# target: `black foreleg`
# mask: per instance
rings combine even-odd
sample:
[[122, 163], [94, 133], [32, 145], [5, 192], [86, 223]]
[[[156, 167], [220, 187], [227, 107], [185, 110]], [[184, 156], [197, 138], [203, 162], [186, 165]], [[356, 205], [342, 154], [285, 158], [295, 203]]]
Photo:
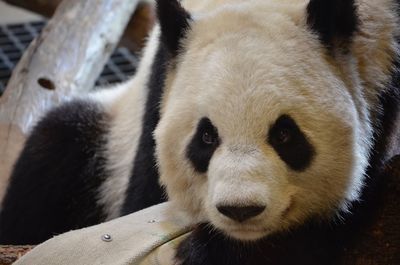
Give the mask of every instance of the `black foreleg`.
[[102, 154], [105, 142], [105, 135], [107, 131], [107, 117], [96, 104], [82, 101], [76, 101], [64, 105], [48, 113], [37, 125], [33, 130], [14, 168], [0, 214], [0, 244], [37, 244], [55, 235], [69, 230], [92, 225], [104, 220], [102, 209], [96, 202], [97, 191], [105, 176], [104, 167], [105, 158]]

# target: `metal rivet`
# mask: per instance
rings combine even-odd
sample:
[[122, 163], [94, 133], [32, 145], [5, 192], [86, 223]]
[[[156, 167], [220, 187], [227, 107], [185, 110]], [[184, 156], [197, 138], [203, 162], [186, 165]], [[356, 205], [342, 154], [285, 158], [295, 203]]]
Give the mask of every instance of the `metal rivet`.
[[155, 220], [149, 220], [148, 223], [155, 223], [157, 221]]
[[107, 234], [103, 234], [105, 235], [102, 235], [101, 239], [106, 242], [111, 242], [112, 240], [112, 239], [111, 235]]

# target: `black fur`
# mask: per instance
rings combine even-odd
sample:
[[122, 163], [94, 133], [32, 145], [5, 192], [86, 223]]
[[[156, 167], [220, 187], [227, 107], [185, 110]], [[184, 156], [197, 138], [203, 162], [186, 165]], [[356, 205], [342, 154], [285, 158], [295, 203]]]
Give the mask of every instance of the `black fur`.
[[358, 22], [357, 9], [354, 0], [311, 0], [307, 8], [307, 22], [311, 29], [317, 33], [318, 33], [321, 40], [326, 46], [330, 47], [337, 41], [349, 41], [357, 29], [359, 21]]
[[148, 94], [142, 124], [142, 132], [137, 150], [132, 174], [127, 191], [125, 201], [122, 210], [122, 214], [125, 215], [165, 201], [164, 192], [158, 183], [159, 173], [156, 165], [155, 150], [155, 142], [153, 137], [153, 133], [160, 119], [160, 113], [159, 106], [163, 91], [167, 68], [167, 63], [170, 57], [164, 46], [160, 44], [152, 68], [152, 72], [148, 84]]
[[[270, 128], [268, 136], [268, 142], [274, 149], [280, 157], [288, 166], [294, 170], [299, 171], [305, 170], [310, 164], [315, 153], [313, 146], [309, 142], [305, 136], [292, 118], [287, 115], [283, 115], [278, 118], [274, 125]], [[282, 137], [281, 133], [285, 133], [284, 137], [288, 139], [279, 139]]]
[[209, 163], [213, 154], [219, 145], [221, 140], [218, 140], [213, 144], [209, 145], [204, 142], [202, 138], [204, 133], [207, 133], [213, 137], [218, 139], [218, 132], [216, 128], [212, 125], [211, 121], [207, 118], [202, 118], [198, 124], [196, 132], [187, 148], [186, 155], [189, 160], [197, 171], [203, 173], [207, 171]]
[[175, 0], [157, 0], [157, 13], [161, 29], [161, 41], [172, 55], [177, 55], [179, 51], [180, 47], [181, 41], [185, 36], [186, 31], [189, 29], [190, 14], [180, 5], [179, 1]]
[[[400, 149], [393, 150], [394, 147], [400, 146], [400, 136], [397, 132], [396, 127], [399, 123], [400, 99], [400, 58], [395, 58], [392, 76], [392, 79], [388, 87], [380, 96], [380, 103], [381, 109], [378, 108], [377, 120], [374, 124], [374, 130], [375, 134], [374, 137], [375, 143], [372, 152], [371, 164], [376, 166], [376, 170], [381, 170], [384, 163], [393, 156], [400, 153]], [[400, 0], [398, 10], [400, 15]], [[396, 41], [400, 44], [400, 39]]]
[[239, 256], [246, 254], [247, 257], [246, 249], [241, 247], [243, 244], [228, 239], [219, 232], [214, 230], [206, 224], [201, 224], [194, 230], [190, 236], [181, 243], [176, 254], [176, 258], [179, 265], [220, 265], [224, 264], [235, 265], [244, 264]]
[[59, 233], [96, 224], [104, 220], [102, 208], [96, 202], [97, 191], [105, 176], [103, 168], [105, 160], [101, 153], [105, 142], [103, 137], [107, 132], [107, 118], [98, 106], [93, 103], [75, 101], [62, 106], [51, 111], [33, 130], [16, 164], [6, 195], [2, 204], [2, 210], [0, 216], [0, 244], [37, 244]]
[[267, 264], [286, 265], [291, 265], [295, 264], [302, 265], [337, 265], [340, 258], [336, 256], [339, 242], [332, 237], [334, 230], [315, 224], [310, 223], [292, 233], [276, 235], [254, 242], [242, 242], [226, 237], [223, 233], [216, 230], [205, 224], [199, 225], [190, 236], [183, 241], [178, 248], [176, 258], [178, 265], [221, 265], [225, 264], [234, 265], [263, 265]]

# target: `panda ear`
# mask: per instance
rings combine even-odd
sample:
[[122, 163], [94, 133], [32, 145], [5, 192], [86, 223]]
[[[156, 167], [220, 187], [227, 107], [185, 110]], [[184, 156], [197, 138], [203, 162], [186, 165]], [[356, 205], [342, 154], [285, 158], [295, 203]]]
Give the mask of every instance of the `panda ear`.
[[357, 29], [358, 24], [357, 9], [354, 0], [310, 0], [310, 1], [307, 7], [307, 23], [311, 29], [319, 34], [321, 40], [326, 46], [331, 47], [338, 41], [351, 41], [351, 38]]
[[179, 51], [181, 41], [185, 36], [185, 34], [190, 27], [189, 23], [191, 19], [190, 15], [181, 5], [178, 0], [157, 0], [157, 13], [160, 25], [161, 31], [161, 41], [166, 47], [173, 56], [177, 55]]

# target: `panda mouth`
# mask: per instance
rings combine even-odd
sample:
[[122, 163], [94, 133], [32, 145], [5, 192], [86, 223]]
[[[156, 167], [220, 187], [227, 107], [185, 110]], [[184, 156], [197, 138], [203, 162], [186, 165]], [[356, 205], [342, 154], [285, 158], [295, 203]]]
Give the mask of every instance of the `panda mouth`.
[[255, 241], [264, 237], [271, 233], [273, 231], [270, 229], [265, 229], [267, 228], [261, 229], [256, 229], [253, 227], [251, 228], [242, 228], [224, 229], [225, 233], [229, 236], [242, 241]]
[[221, 232], [229, 237], [233, 238], [240, 241], [255, 241], [264, 237], [272, 233], [273, 232], [273, 228], [259, 225], [253, 222], [254, 223], [242, 224], [218, 224], [220, 225], [213, 224], [214, 227]]

